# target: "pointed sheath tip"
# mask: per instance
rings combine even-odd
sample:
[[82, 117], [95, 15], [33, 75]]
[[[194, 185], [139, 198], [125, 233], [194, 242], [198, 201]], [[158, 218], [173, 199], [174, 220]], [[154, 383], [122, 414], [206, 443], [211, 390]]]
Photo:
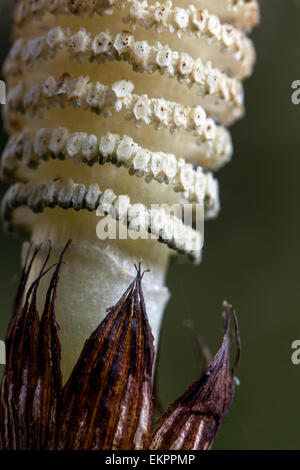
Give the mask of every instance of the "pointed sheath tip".
[[150, 269], [145, 269], [147, 270], [142, 271], [142, 268], [143, 260], [139, 260], [138, 266], [137, 264], [134, 264], [134, 266], [137, 272], [136, 280], [140, 280], [141, 281], [143, 279], [144, 275], [145, 274], [150, 272]]
[[232, 316], [234, 324], [234, 341], [236, 342], [236, 346], [237, 350], [236, 358], [232, 367], [231, 372], [232, 376], [234, 376], [235, 371], [238, 365], [240, 360], [241, 346], [241, 341], [238, 321], [236, 311], [232, 305], [225, 300], [224, 300], [222, 305], [223, 307], [223, 312], [225, 335], [227, 331], [228, 335], [229, 334], [230, 328], [230, 320], [231, 316]]
[[[33, 264], [43, 245], [35, 246], [31, 243], [27, 253], [14, 306], [13, 314], [6, 337], [6, 356], [7, 360], [0, 391], [0, 450], [46, 450], [50, 441], [57, 409], [58, 397], [61, 391], [60, 346], [58, 335], [58, 327], [55, 317], [55, 307], [56, 291], [64, 255], [70, 244], [70, 239], [62, 250], [58, 262], [47, 268], [52, 249], [51, 242], [37, 279], [27, 286]], [[37, 293], [40, 280], [55, 267], [46, 295], [43, 314], [39, 316], [36, 303]]]
[[[61, 252], [58, 262], [49, 268], [46, 267], [51, 253], [51, 243], [39, 276], [29, 288], [32, 294], [26, 299], [25, 306], [21, 306], [20, 295], [15, 305], [19, 306], [11, 324], [9, 342], [12, 354], [17, 349], [19, 353], [18, 372], [11, 355], [1, 391], [0, 428], [4, 437], [0, 439], [0, 448], [13, 449], [110, 449], [197, 450], [210, 449], [231, 405], [235, 387], [234, 373], [240, 359], [240, 338], [236, 312], [228, 302], [223, 301], [224, 335], [222, 345], [199, 380], [194, 382], [181, 397], [176, 400], [158, 422], [151, 435], [152, 411], [152, 370], [154, 359], [154, 347], [153, 338], [146, 311], [141, 284], [142, 278], [148, 270], [142, 271], [142, 261], [135, 265], [137, 275], [117, 304], [109, 309], [107, 316], [86, 342], [81, 355], [66, 385], [62, 388], [60, 366], [60, 347], [58, 335], [58, 326], [55, 319], [55, 300], [61, 266], [64, 262], [64, 255], [70, 244], [70, 239]], [[20, 392], [19, 378], [30, 363], [32, 372], [24, 406], [32, 424], [24, 429], [17, 423], [23, 423], [21, 415], [9, 416], [9, 411], [13, 406], [17, 411]], [[51, 268], [55, 268], [46, 297], [44, 313], [40, 322], [36, 311], [35, 294], [40, 280]], [[25, 290], [32, 265], [41, 247], [34, 247], [31, 243], [20, 283], [22, 294]], [[229, 357], [231, 316], [233, 317], [237, 356], [231, 371]], [[26, 339], [26, 351], [20, 341], [20, 333], [16, 336], [17, 327], [21, 325]], [[8, 396], [9, 386], [14, 388], [12, 399]], [[22, 326], [24, 317], [31, 320]], [[4, 414], [8, 412], [8, 420], [3, 421]], [[44, 387], [37, 387], [38, 382]]]
[[[240, 340], [237, 319], [233, 307], [226, 302], [223, 302], [223, 314], [225, 321], [224, 335], [221, 347], [209, 364], [206, 370], [199, 380], [192, 383], [185, 393], [169, 406], [168, 410], [157, 423], [151, 437], [150, 449], [155, 450], [207, 450], [211, 448], [216, 436], [228, 413], [234, 396], [235, 386], [234, 373], [240, 358]], [[231, 370], [229, 353], [230, 343], [230, 322], [231, 314], [233, 315], [235, 335], [238, 350], [235, 362]]]
[[[86, 342], [80, 357], [66, 385], [63, 387], [60, 367], [61, 355], [55, 309], [56, 295], [61, 267], [65, 263], [64, 256], [70, 244], [70, 239], [61, 252], [57, 263], [47, 267], [52, 251], [51, 242], [37, 278], [27, 287], [32, 266], [41, 248], [30, 245], [21, 279], [19, 296], [14, 318], [10, 328], [11, 334], [8, 342], [11, 346], [1, 391], [0, 418], [0, 448], [9, 450], [84, 449], [142, 449], [147, 447], [152, 425], [152, 371], [154, 359], [154, 342], [146, 311], [141, 282], [146, 271], [142, 271], [142, 261], [136, 267], [137, 275], [116, 305], [110, 308], [107, 316]], [[44, 309], [40, 319], [36, 306], [36, 295], [40, 280], [54, 268], [46, 295]], [[17, 371], [14, 356], [17, 350], [18, 354]], [[22, 300], [27, 288], [27, 293], [24, 306]], [[29, 381], [19, 381], [25, 375]], [[10, 415], [11, 408], [18, 411]], [[24, 409], [28, 418], [24, 422]], [[6, 414], [9, 419], [2, 419]]]
[[109, 308], [105, 318], [86, 342], [80, 357], [62, 393], [62, 403], [56, 440], [56, 447], [60, 450], [122, 450], [145, 449], [151, 432], [152, 418], [152, 371], [154, 359], [154, 342], [146, 311], [141, 284], [142, 275], [141, 262], [136, 267], [137, 275], [115, 306]]

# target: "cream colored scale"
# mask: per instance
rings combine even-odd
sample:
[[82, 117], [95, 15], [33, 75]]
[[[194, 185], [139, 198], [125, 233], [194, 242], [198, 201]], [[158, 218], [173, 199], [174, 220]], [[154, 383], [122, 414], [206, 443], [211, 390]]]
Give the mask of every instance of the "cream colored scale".
[[[94, 212], [53, 209], [46, 209], [43, 214], [33, 215], [26, 207], [15, 211], [14, 218], [17, 222], [32, 223], [32, 242], [43, 245], [32, 273], [32, 280], [37, 276], [48, 249], [47, 240], [51, 240], [54, 249], [51, 261], [55, 261], [61, 249], [70, 237], [73, 241], [67, 255], [68, 263], [62, 270], [57, 302], [57, 319], [61, 327], [62, 359], [63, 376], [67, 378], [79, 355], [85, 340], [105, 316], [107, 308], [114, 304], [125, 290], [135, 274], [134, 264], [141, 259], [151, 271], [144, 278], [144, 293], [150, 323], [157, 344], [163, 312], [170, 294], [164, 282], [171, 250], [154, 240], [99, 240], [96, 235], [96, 226], [100, 219]], [[97, 135], [107, 132], [129, 135], [142, 146], [152, 151], [173, 153], [179, 158], [183, 157], [188, 161], [206, 164], [206, 143], [199, 147], [192, 133], [182, 130], [170, 135], [168, 129], [155, 130], [153, 125], [137, 128], [133, 120], [124, 120], [124, 113], [113, 112], [110, 119], [87, 110], [56, 107], [49, 110], [43, 109], [41, 115], [35, 115], [7, 112], [7, 125], [13, 133], [23, 130], [35, 133], [42, 127], [52, 130], [59, 126], [66, 127], [70, 133], [79, 131]], [[40, 21], [30, 20], [15, 31], [15, 37], [32, 38], [44, 34], [51, 28], [58, 26], [70, 29], [71, 34], [83, 28], [93, 36], [107, 29], [115, 34], [123, 30], [132, 31], [136, 41], [147, 40], [151, 45], [159, 41], [175, 50], [188, 53], [195, 59], [199, 56], [204, 63], [208, 60], [228, 76], [240, 78], [249, 74], [252, 67], [251, 46], [248, 52], [250, 58], [241, 63], [232, 53], [220, 48], [216, 42], [183, 33], [181, 37], [164, 29], [159, 35], [155, 28], [147, 30], [139, 26], [134, 30], [131, 25], [122, 23], [124, 13], [121, 9], [110, 16], [44, 15]], [[92, 82], [99, 81], [105, 85], [111, 86], [113, 82], [124, 79], [131, 80], [135, 85], [134, 93], [141, 95], [146, 94], [152, 98], [162, 98], [191, 106], [203, 105], [209, 118], [214, 115], [215, 103], [210, 97], [197, 96], [196, 89], [158, 72], [151, 75], [136, 73], [127, 62], [108, 62], [100, 64], [86, 60], [82, 65], [71, 59], [63, 49], [55, 58], [37, 65], [22, 67], [23, 74], [18, 79], [24, 79], [33, 86], [42, 82], [50, 75], [57, 77], [67, 72], [73, 77], [87, 74]], [[56, 177], [64, 181], [71, 177], [75, 183], [91, 184], [96, 182], [101, 190], [112, 188], [115, 193], [129, 195], [133, 203], [143, 203], [149, 208], [152, 203], [165, 203], [170, 205], [181, 202], [182, 195], [173, 191], [169, 185], [153, 181], [149, 183], [128, 174], [127, 170], [110, 164], [89, 166], [82, 163], [76, 165], [71, 161], [52, 160], [41, 164], [37, 169], [31, 170], [21, 165], [18, 171], [19, 177], [44, 183]], [[212, 5], [212, 13], [230, 16], [226, 1], [207, 2], [198, 0], [195, 5], [209, 8], [208, 3]], [[43, 279], [38, 300], [41, 309], [48, 280]], [[185, 6], [187, 2], [179, 1], [177, 6]]]

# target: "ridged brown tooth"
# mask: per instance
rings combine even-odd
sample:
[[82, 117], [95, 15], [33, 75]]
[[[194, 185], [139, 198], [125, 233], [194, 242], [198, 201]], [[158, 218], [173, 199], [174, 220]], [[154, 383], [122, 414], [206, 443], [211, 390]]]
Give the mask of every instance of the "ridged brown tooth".
[[36, 305], [37, 293], [40, 281], [52, 267], [45, 269], [51, 253], [50, 247], [39, 276], [29, 288], [23, 306], [22, 301], [24, 292], [32, 266], [40, 248], [33, 249], [31, 257], [29, 250], [25, 267], [22, 274], [18, 293], [15, 301], [13, 316], [8, 329], [6, 340], [6, 355], [7, 359], [1, 389], [1, 410], [0, 417], [2, 440], [1, 444], [3, 450], [30, 450], [47, 449], [51, 440], [57, 417], [58, 398], [61, 391], [62, 383], [60, 368], [60, 343], [58, 337], [58, 329], [55, 318], [55, 305], [57, 285], [61, 266], [64, 254], [69, 244], [68, 243], [62, 253], [51, 280], [45, 302], [44, 311], [40, 320]]
[[224, 302], [225, 332], [221, 347], [206, 369], [200, 380], [194, 382], [181, 397], [171, 404], [166, 412], [156, 424], [150, 443], [149, 448], [153, 450], [206, 450], [210, 449], [220, 428], [224, 421], [231, 406], [235, 390], [234, 373], [239, 357], [240, 342], [237, 321], [234, 313], [235, 330], [238, 347], [237, 361], [231, 370], [229, 365], [230, 331], [230, 318], [232, 307]]
[[86, 342], [81, 355], [63, 391], [62, 408], [56, 447], [60, 449], [116, 449], [120, 450], [143, 449], [147, 444], [152, 423], [152, 369], [154, 358], [153, 338], [148, 322], [141, 285], [142, 275], [139, 266], [137, 277], [116, 305], [110, 309], [106, 318]]

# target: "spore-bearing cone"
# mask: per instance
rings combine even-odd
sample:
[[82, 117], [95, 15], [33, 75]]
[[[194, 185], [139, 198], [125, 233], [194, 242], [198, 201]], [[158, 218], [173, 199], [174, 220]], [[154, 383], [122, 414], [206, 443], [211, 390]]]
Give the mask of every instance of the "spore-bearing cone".
[[[210, 174], [230, 160], [232, 148], [229, 132], [225, 127], [243, 115], [243, 92], [241, 81], [251, 73], [255, 55], [252, 43], [244, 32], [252, 27], [258, 19], [257, 1], [197, 0], [193, 7], [180, 0], [175, 4], [168, 2], [111, 1], [107, 2], [72, 2], [60, 0], [56, 2], [18, 2], [15, 18], [14, 44], [4, 67], [9, 92], [5, 114], [6, 126], [12, 136], [4, 153], [2, 165], [3, 175], [23, 183], [11, 188], [3, 203], [3, 214], [9, 225], [30, 228], [34, 245], [42, 245], [31, 273], [32, 280], [38, 275], [50, 240], [55, 260], [68, 239], [72, 239], [58, 292], [56, 313], [61, 329], [63, 379], [68, 377], [85, 341], [128, 286], [135, 272], [134, 264], [141, 260], [150, 271], [144, 281], [144, 292], [149, 320], [157, 345], [162, 315], [169, 296], [165, 278], [171, 248], [197, 261], [201, 260], [202, 239], [198, 232], [187, 226], [178, 217], [168, 218], [165, 212], [153, 221], [149, 216], [151, 204], [200, 204], [208, 218], [217, 215], [219, 209], [217, 180]], [[95, 228], [101, 219], [95, 211], [105, 203], [117, 208], [116, 199], [121, 194], [130, 198], [131, 218], [138, 213], [145, 232], [152, 233], [152, 239], [98, 239]], [[38, 300], [40, 307], [44, 299], [46, 282], [43, 278]], [[170, 222], [174, 223], [180, 232], [170, 234]], [[58, 180], [63, 186], [55, 193]], [[114, 191], [110, 201], [107, 189]]]

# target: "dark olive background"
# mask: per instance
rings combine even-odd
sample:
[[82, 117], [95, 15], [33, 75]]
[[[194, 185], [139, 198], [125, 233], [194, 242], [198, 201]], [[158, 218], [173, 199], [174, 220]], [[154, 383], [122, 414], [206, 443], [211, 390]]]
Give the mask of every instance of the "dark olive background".
[[[247, 117], [232, 128], [235, 151], [232, 163], [219, 173], [221, 192], [222, 211], [218, 219], [206, 224], [204, 262], [197, 268], [173, 259], [168, 276], [168, 285], [173, 294], [167, 309], [163, 326], [161, 357], [159, 371], [162, 398], [165, 405], [178, 396], [197, 375], [198, 368], [195, 350], [189, 331], [183, 326], [184, 318], [193, 319], [206, 343], [215, 352], [220, 343], [222, 334], [221, 303], [226, 297], [238, 310], [242, 340], [242, 358], [238, 373], [241, 382], [231, 412], [216, 441], [215, 449], [300, 449], [300, 368], [291, 364], [291, 342], [300, 338], [299, 259], [300, 222], [299, 217], [300, 135], [299, 131], [300, 107], [291, 104], [291, 83], [300, 77], [300, 0], [263, 0], [262, 5], [262, 22], [253, 36], [257, 49], [258, 59], [254, 76], [245, 83]], [[19, 270], [20, 239], [0, 234], [0, 338], [4, 339]], [[0, 63], [8, 50], [10, 29], [8, 5], [14, 3], [1, 0], [1, 35]], [[1, 149], [5, 142], [5, 135], [1, 133]]]

